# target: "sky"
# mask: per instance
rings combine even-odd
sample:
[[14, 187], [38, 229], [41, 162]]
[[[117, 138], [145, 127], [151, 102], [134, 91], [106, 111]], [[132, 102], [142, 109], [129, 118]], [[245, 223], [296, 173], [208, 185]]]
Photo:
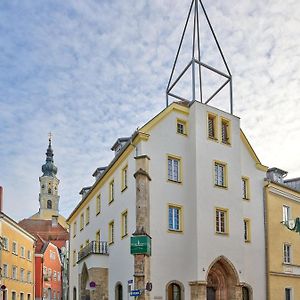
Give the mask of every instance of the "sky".
[[[10, 216], [18, 220], [28, 217], [38, 211], [39, 180], [48, 142], [48, 132], [53, 132], [54, 163], [58, 168], [60, 203], [60, 213], [67, 217], [80, 199], [79, 190], [94, 183], [92, 174], [97, 167], [106, 166], [114, 156], [110, 148], [118, 137], [130, 135], [165, 107], [165, 91], [191, 0], [97, 0], [73, 1], [69, 0], [25, 1], [1, 0], [0, 5], [0, 183], [4, 188], [4, 211]], [[233, 76], [234, 114], [241, 118], [241, 126], [262, 163], [270, 167], [276, 166], [289, 172], [288, 178], [300, 176], [300, 161], [299, 157], [300, 141], [300, 2], [296, 0], [244, 0], [202, 0]], [[202, 45], [209, 61], [214, 52], [210, 46]], [[183, 58], [190, 54], [188, 39], [181, 54]], [[208, 34], [203, 25], [203, 38], [209, 40]]]

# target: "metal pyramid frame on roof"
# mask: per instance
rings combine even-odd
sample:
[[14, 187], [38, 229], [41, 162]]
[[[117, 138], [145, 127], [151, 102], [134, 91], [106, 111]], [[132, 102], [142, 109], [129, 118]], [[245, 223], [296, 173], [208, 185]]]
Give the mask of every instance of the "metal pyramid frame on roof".
[[[166, 106], [169, 106], [169, 96], [185, 102], [187, 101], [193, 102], [197, 100], [203, 103], [208, 104], [225, 86], [229, 85], [230, 111], [231, 115], [233, 112], [233, 104], [232, 81], [232, 76], [212, 26], [205, 9], [201, 0], [192, 0], [189, 11], [175, 59], [167, 87], [166, 92]], [[227, 73], [221, 71], [205, 63], [201, 59], [201, 44], [200, 29], [199, 12], [201, 8], [202, 10], [216, 46], [221, 57]], [[192, 56], [189, 62], [179, 75], [175, 79], [174, 73], [185, 35], [190, 19], [193, 23], [192, 50]], [[206, 99], [204, 99], [203, 93], [202, 72], [203, 68], [212, 72], [224, 78], [225, 82]], [[192, 99], [187, 99], [173, 92], [174, 88], [190, 68], [192, 68]], [[199, 88], [196, 87], [196, 76], [199, 80], [198, 84]], [[197, 90], [199, 90], [199, 96]], [[199, 97], [199, 99], [195, 99]]]

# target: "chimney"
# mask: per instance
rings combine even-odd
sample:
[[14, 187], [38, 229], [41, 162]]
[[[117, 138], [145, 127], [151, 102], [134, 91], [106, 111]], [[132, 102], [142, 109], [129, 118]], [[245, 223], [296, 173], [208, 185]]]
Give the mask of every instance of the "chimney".
[[58, 225], [58, 216], [56, 215], [52, 215], [52, 227], [57, 227]]
[[3, 188], [4, 187], [0, 186], [0, 212], [2, 212], [3, 208]]

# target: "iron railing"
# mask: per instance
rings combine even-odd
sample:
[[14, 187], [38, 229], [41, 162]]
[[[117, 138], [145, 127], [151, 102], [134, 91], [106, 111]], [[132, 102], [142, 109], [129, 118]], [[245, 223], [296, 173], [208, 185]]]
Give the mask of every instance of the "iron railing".
[[108, 243], [103, 241], [97, 242], [99, 241], [93, 241], [89, 243], [89, 244], [79, 251], [78, 256], [78, 262], [80, 261], [91, 254], [95, 254], [108, 255]]

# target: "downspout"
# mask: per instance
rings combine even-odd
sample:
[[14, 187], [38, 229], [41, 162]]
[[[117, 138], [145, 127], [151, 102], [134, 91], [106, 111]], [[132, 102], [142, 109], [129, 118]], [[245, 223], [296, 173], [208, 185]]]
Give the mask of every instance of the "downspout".
[[266, 280], [265, 278], [266, 284], [266, 299], [269, 300], [269, 250], [268, 243], [269, 245], [268, 226], [268, 204], [267, 189], [269, 186], [269, 181], [268, 181], [264, 184], [263, 191], [263, 197], [264, 217], [264, 225], [265, 245], [265, 272]]

